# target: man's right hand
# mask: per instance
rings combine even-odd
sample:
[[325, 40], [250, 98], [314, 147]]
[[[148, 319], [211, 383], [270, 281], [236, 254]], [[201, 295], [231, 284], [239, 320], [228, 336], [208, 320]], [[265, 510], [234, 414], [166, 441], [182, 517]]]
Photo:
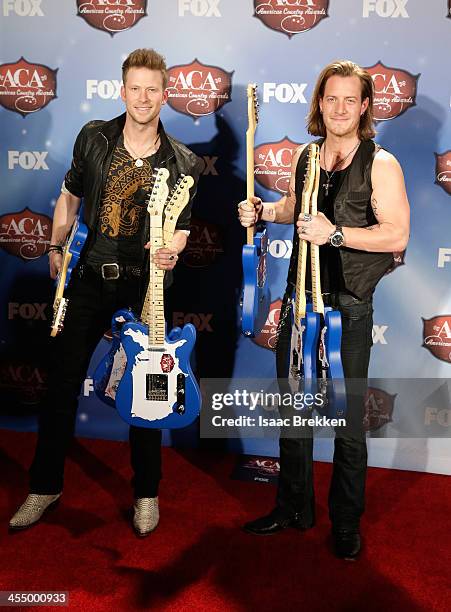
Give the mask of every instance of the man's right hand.
[[50, 277], [55, 280], [61, 268], [62, 264], [62, 255], [56, 251], [51, 251], [48, 256], [49, 256]]
[[238, 215], [240, 222], [243, 227], [250, 227], [254, 225], [261, 219], [263, 208], [263, 204], [261, 199], [255, 196], [250, 198], [239, 203], [238, 208]]

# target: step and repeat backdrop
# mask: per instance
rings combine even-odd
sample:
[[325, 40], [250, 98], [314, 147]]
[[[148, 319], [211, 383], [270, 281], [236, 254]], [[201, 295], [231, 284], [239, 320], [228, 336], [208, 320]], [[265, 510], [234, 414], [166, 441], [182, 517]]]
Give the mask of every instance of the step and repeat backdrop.
[[[170, 326], [191, 322], [197, 327], [196, 368], [199, 378], [274, 378], [274, 347], [278, 317], [292, 245], [292, 227], [269, 225], [268, 277], [271, 291], [271, 310], [262, 333], [253, 340], [240, 335], [241, 252], [244, 236], [236, 217], [236, 203], [245, 197], [245, 133], [247, 125], [246, 85], [255, 81], [261, 108], [254, 149], [256, 190], [264, 200], [278, 200], [288, 187], [292, 150], [309, 139], [304, 123], [315, 82], [322, 67], [334, 59], [350, 59], [369, 69], [374, 80], [376, 95], [377, 142], [398, 157], [404, 171], [412, 213], [411, 239], [406, 252], [396, 254], [394, 268], [381, 282], [376, 292], [371, 376], [381, 379], [441, 379], [445, 386], [451, 370], [451, 85], [442, 62], [451, 50], [451, 2], [442, 0], [139, 0], [0, 0], [1, 48], [0, 63], [1, 181], [0, 228], [1, 293], [0, 298], [0, 426], [33, 429], [46, 384], [53, 283], [48, 279], [48, 250], [54, 205], [71, 158], [73, 142], [82, 125], [92, 119], [109, 119], [123, 112], [120, 94], [122, 60], [136, 47], [153, 47], [165, 56], [169, 70], [169, 99], [161, 114], [167, 132], [191, 147], [204, 161], [188, 246], [177, 266], [175, 282], [168, 296], [172, 311]], [[451, 451], [447, 434], [451, 429], [448, 395], [436, 409], [432, 395], [403, 402], [401, 395], [373, 386], [368, 397], [370, 464], [451, 473]], [[91, 373], [109, 344], [104, 338], [97, 349], [81, 392], [77, 429], [80, 435], [125, 439], [126, 428], [113, 409], [104, 406], [94, 397]], [[411, 410], [424, 410], [424, 427], [433, 427], [433, 438], [382, 434], [387, 423], [394, 425]], [[230, 450], [277, 457], [277, 441], [262, 438], [228, 441]], [[198, 435], [195, 427], [165, 437], [168, 443], [193, 443]], [[316, 448], [316, 458], [330, 460], [332, 440], [319, 439]]]

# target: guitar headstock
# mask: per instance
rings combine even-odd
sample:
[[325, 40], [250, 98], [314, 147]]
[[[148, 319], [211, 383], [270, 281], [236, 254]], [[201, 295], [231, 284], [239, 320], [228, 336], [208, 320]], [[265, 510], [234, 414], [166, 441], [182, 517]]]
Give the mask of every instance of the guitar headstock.
[[250, 83], [247, 87], [248, 116], [248, 128], [251, 132], [255, 132], [256, 128], [259, 118], [257, 91], [257, 85], [254, 83]]
[[189, 201], [190, 194], [189, 191], [194, 183], [193, 177], [189, 175], [182, 175], [178, 178], [165, 209], [165, 219], [171, 220], [175, 217], [177, 218], [182, 210], [183, 210]]
[[157, 215], [161, 216], [163, 212], [164, 206], [168, 196], [169, 190], [167, 183], [167, 180], [169, 176], [169, 171], [165, 168], [159, 168], [155, 174], [152, 190], [148, 202], [147, 210], [150, 215]]
[[55, 301], [54, 308], [53, 320], [51, 326], [51, 336], [54, 337], [61, 332], [64, 326], [64, 320], [68, 303], [68, 300], [65, 298], [60, 298]]

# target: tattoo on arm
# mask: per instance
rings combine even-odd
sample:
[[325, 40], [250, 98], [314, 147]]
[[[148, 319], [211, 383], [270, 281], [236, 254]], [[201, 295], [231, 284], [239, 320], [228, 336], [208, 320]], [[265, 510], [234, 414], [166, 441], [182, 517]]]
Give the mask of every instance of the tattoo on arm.
[[375, 218], [378, 219], [378, 217], [377, 210], [378, 204], [377, 200], [373, 197], [371, 199], [371, 205]]

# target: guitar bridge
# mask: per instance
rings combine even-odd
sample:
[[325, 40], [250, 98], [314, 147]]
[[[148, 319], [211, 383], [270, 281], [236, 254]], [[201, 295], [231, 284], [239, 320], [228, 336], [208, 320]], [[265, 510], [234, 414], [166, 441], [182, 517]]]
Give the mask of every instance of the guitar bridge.
[[168, 378], [166, 374], [146, 374], [146, 399], [152, 401], [168, 401]]

